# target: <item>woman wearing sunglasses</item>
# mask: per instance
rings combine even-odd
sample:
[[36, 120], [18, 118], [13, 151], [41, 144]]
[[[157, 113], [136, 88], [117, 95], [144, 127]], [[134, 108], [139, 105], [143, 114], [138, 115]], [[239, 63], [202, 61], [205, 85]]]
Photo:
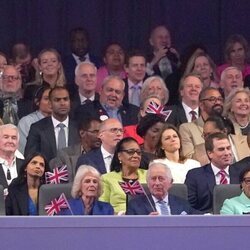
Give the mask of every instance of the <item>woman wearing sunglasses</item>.
[[102, 175], [103, 187], [104, 191], [100, 199], [102, 201], [108, 202], [112, 205], [114, 209], [116, 214], [124, 214], [126, 209], [126, 195], [119, 183], [131, 184], [131, 185], [137, 181], [141, 183], [146, 183], [146, 170], [139, 169], [141, 160], [141, 150], [139, 145], [136, 140], [131, 137], [127, 137], [118, 142], [111, 164], [111, 172], [106, 174]]

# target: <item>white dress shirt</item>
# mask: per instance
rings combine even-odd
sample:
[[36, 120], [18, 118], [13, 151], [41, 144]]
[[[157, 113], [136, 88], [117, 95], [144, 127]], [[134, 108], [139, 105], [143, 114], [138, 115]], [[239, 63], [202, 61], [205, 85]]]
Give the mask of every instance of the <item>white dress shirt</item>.
[[[221, 176], [219, 173], [221, 170], [212, 163], [211, 164], [211, 165], [215, 178], [216, 185], [219, 185], [220, 184]], [[227, 166], [224, 170], [226, 174], [227, 183], [230, 183], [229, 167], [230, 166]]]
[[113, 154], [111, 154], [107, 151], [105, 150], [103, 146], [101, 146], [101, 152], [104, 160], [105, 166], [107, 173], [111, 172], [110, 171], [110, 168], [111, 162], [113, 158]]
[[182, 105], [184, 109], [186, 117], [189, 123], [190, 122], [192, 121], [192, 114], [191, 116], [190, 111], [195, 111], [196, 113], [196, 118], [200, 117], [199, 116], [199, 109], [198, 105], [196, 109], [194, 109], [190, 108], [190, 107], [183, 102], [182, 101]]
[[94, 101], [95, 97], [95, 94], [88, 98], [85, 97], [86, 96], [81, 95], [80, 91], [79, 94], [81, 104], [82, 104], [88, 99], [91, 101]]
[[[78, 56], [73, 53], [72, 54], [72, 55], [74, 58], [77, 64], [77, 65], [82, 62], [84, 61], [81, 61], [79, 56]], [[88, 54], [84, 55], [85, 59], [84, 62], [90, 62], [89, 54], [87, 53]]]

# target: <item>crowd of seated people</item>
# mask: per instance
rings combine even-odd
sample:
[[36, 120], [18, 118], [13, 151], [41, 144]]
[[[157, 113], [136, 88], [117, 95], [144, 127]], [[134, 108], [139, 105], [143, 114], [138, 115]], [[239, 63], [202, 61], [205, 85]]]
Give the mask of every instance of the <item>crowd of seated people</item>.
[[[226, 200], [220, 213], [236, 214], [249, 212], [241, 207], [249, 204], [249, 171], [244, 170], [250, 165], [250, 94], [248, 80], [250, 76], [248, 60], [248, 43], [242, 35], [232, 35], [225, 45], [225, 64], [217, 67], [204, 46], [198, 44], [190, 46], [181, 54], [174, 48], [170, 32], [167, 27], [160, 25], [151, 30], [149, 41], [151, 48], [149, 56], [139, 49], [125, 51], [121, 44], [113, 41], [106, 45], [103, 54], [103, 62], [89, 52], [89, 33], [83, 28], [73, 29], [70, 34], [71, 55], [62, 55], [54, 48], [44, 49], [33, 59], [29, 45], [20, 42], [13, 46], [10, 59], [0, 51], [0, 184], [4, 190], [6, 215], [39, 215], [39, 188], [45, 184], [45, 172], [55, 174], [58, 169], [66, 166], [67, 176], [66, 182], [72, 183], [71, 197], [67, 197], [67, 208], [62, 209], [59, 215], [149, 215], [194, 214], [213, 213], [213, 190], [216, 185], [241, 184], [243, 192], [239, 197]], [[180, 199], [168, 192], [177, 185], [187, 185], [187, 200]]]

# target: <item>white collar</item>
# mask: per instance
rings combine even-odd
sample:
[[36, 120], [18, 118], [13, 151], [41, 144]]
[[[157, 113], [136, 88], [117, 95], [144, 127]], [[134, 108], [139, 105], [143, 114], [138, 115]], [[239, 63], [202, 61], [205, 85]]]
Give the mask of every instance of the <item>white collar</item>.
[[[219, 175], [217, 174], [223, 169], [221, 169], [217, 167], [211, 162], [211, 164], [212, 170], [215, 176]], [[229, 175], [229, 166], [227, 166], [224, 170], [227, 175], [228, 177]]]
[[69, 128], [68, 127], [69, 123], [69, 119], [68, 115], [67, 118], [63, 121], [62, 122], [57, 120], [57, 119], [52, 116], [54, 115], [51, 115], [51, 117], [54, 128], [56, 128], [58, 125], [59, 124], [61, 123], [65, 125], [65, 127]]

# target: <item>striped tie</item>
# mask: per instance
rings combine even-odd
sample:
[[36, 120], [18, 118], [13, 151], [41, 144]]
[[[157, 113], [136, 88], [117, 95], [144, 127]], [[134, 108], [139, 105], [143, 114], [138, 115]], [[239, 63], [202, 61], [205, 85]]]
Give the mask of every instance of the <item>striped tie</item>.
[[228, 184], [228, 181], [226, 177], [226, 172], [224, 170], [220, 170], [219, 172], [220, 176], [220, 184]]

